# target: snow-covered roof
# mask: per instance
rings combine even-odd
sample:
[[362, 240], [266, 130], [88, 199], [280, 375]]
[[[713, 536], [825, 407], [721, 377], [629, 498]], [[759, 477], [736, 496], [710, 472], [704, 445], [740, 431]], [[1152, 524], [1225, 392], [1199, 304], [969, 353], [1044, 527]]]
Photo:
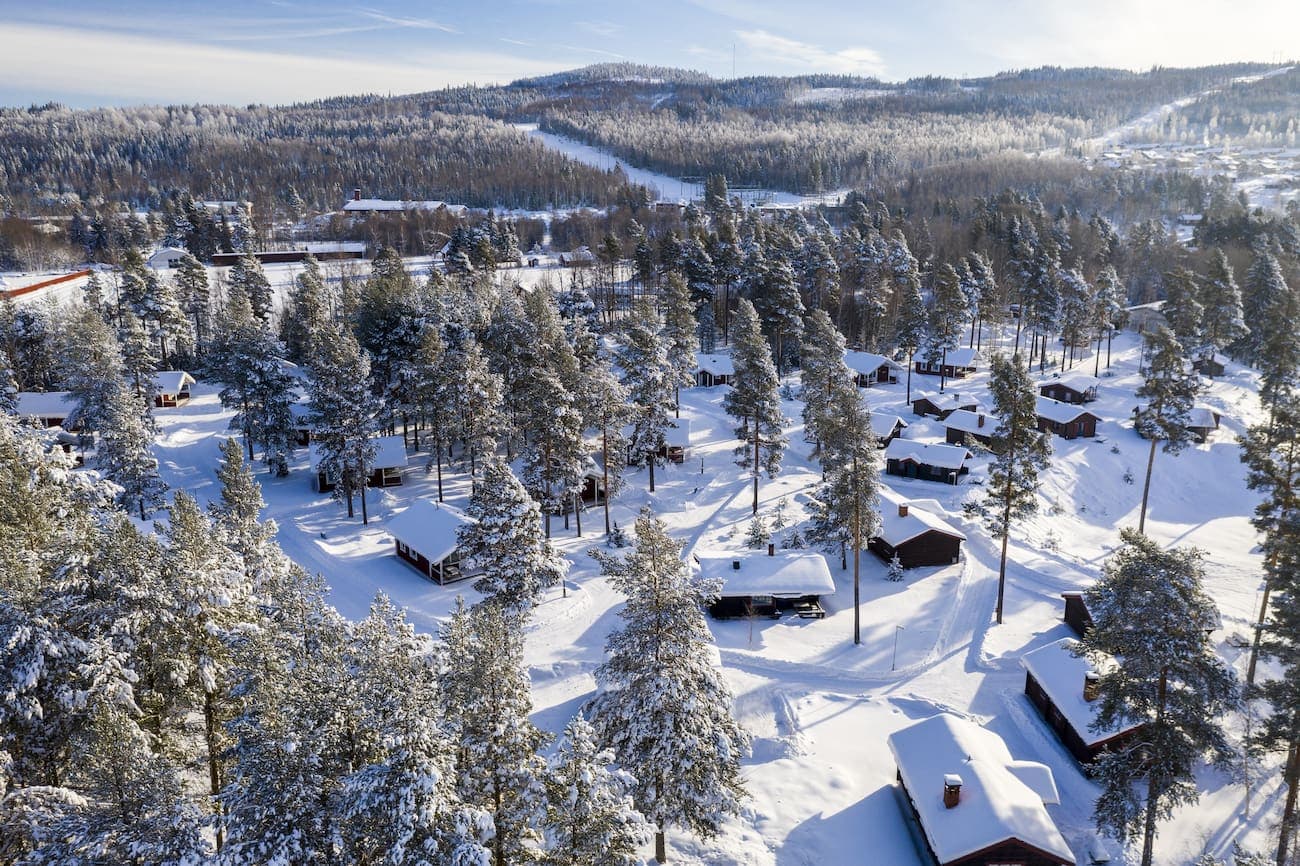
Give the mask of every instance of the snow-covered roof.
[[157, 372], [152, 375], [153, 383], [156, 391], [161, 394], [170, 395], [179, 394], [186, 385], [196, 384], [194, 377], [187, 372], [183, 371], [170, 370]]
[[983, 412], [959, 409], [952, 412], [944, 421], [945, 428], [991, 437], [998, 423], [995, 417]]
[[[881, 526], [878, 536], [892, 547], [897, 547], [930, 531], [935, 531], [964, 540], [966, 535], [936, 514], [942, 510], [937, 503], [910, 500], [901, 496], [888, 487], [881, 485], [880, 496]], [[906, 515], [899, 515], [901, 505], [908, 506]]]
[[917, 463], [948, 469], [956, 470], [962, 468], [967, 460], [973, 457], [970, 451], [962, 446], [934, 443], [922, 443], [912, 440], [894, 439], [887, 446], [885, 452], [886, 459], [911, 460]]
[[664, 431], [665, 444], [670, 447], [680, 447], [685, 448], [689, 446], [691, 430], [691, 421], [685, 417], [674, 420]]
[[1137, 726], [1136, 724], [1111, 728], [1095, 732], [1090, 728], [1096, 716], [1096, 704], [1083, 699], [1083, 688], [1086, 674], [1095, 669], [1092, 663], [1084, 658], [1074, 656], [1071, 651], [1078, 644], [1074, 639], [1065, 638], [1025, 654], [1021, 658], [1021, 664], [1034, 678], [1086, 745], [1091, 746], [1104, 742]]
[[311, 254], [337, 252], [364, 253], [366, 248], [365, 242], [309, 242], [302, 244], [302, 249]]
[[1217, 429], [1219, 425], [1221, 416], [1216, 410], [1205, 406], [1194, 406], [1188, 413], [1187, 427], [1201, 429]]
[[696, 352], [697, 370], [706, 372], [716, 377], [721, 376], [735, 376], [735, 370], [733, 360], [730, 354]]
[[58, 418], [67, 418], [75, 408], [75, 403], [68, 391], [56, 391], [54, 392], [17, 392], [17, 408], [19, 417]]
[[395, 539], [402, 542], [431, 562], [436, 564], [451, 555], [457, 549], [460, 529], [474, 522], [461, 511], [451, 506], [432, 500], [420, 499], [401, 512], [389, 518], [385, 525], [386, 531]]
[[903, 429], [908, 426], [907, 422], [898, 415], [882, 413], [872, 413], [870, 417], [873, 434], [878, 438], [882, 439], [892, 435], [899, 424]]
[[941, 411], [953, 411], [964, 408], [973, 407], [977, 410], [981, 407], [976, 398], [955, 391], [948, 391], [941, 393], [919, 393], [912, 399], [913, 406], [918, 401], [923, 399], [928, 401], [937, 409]]
[[[770, 556], [764, 551], [748, 550], [740, 553], [696, 553], [702, 578], [722, 580], [721, 597], [743, 597], [759, 595], [790, 597], [813, 595], [823, 596], [833, 594], [836, 589], [824, 556], [817, 552], [780, 550]], [[740, 563], [739, 570], [734, 567], [735, 561]]]
[[1081, 405], [1066, 403], [1041, 396], [1037, 398], [1036, 409], [1036, 415], [1058, 424], [1068, 424], [1085, 415], [1097, 416]]
[[[1002, 738], [970, 721], [945, 712], [892, 733], [887, 739], [902, 779], [918, 812], [922, 829], [939, 863], [948, 863], [1012, 838], [1070, 864], [1076, 862], [1073, 854], [1045, 807], [1060, 802], [1050, 769], [1040, 763], [1014, 760]], [[943, 802], [945, 778], [955, 775], [961, 777], [960, 802], [950, 809]]]
[[883, 365], [899, 371], [903, 369], [900, 364], [882, 355], [860, 351], [849, 350], [844, 353], [844, 362], [853, 373], [862, 374], [874, 373]]
[[1037, 383], [1040, 388], [1048, 385], [1059, 384], [1081, 393], [1100, 387], [1101, 379], [1081, 371], [1067, 371]]
[[[374, 442], [377, 447], [376, 455], [372, 464], [372, 469], [379, 469], [405, 467], [407, 463], [407, 454], [404, 440], [401, 435], [374, 438]], [[310, 464], [315, 472], [320, 460], [319, 444], [314, 442], [309, 445]]]
[[461, 212], [468, 208], [463, 205], [452, 205], [440, 200], [395, 200], [373, 199], [354, 199], [345, 203], [343, 208], [344, 212], [399, 211], [415, 210], [434, 211], [446, 207], [449, 212]]
[[[973, 367], [980, 358], [980, 354], [975, 348], [962, 347], [948, 350], [945, 356], [935, 355], [935, 364], [941, 361], [949, 366], [960, 367]], [[928, 358], [931, 349], [925, 348], [917, 353], [918, 358]]]
[[150, 267], [155, 267], [159, 264], [169, 264], [183, 257], [188, 254], [188, 250], [177, 247], [163, 247], [154, 253], [148, 258], [147, 263]]

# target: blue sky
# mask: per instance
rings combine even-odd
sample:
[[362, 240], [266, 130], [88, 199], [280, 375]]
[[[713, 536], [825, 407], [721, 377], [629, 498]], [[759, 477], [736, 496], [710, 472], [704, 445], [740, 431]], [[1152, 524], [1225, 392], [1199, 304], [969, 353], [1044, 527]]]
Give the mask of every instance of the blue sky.
[[622, 60], [691, 68], [723, 76], [755, 74], [853, 73], [897, 80], [924, 74], [971, 76], [1040, 65], [1185, 66], [1243, 60], [1281, 60], [1298, 53], [1294, 37], [1300, 30], [1300, 4], [1290, 0], [922, 0], [889, 3], [870, 0], [658, 0], [624, 3], [588, 0], [480, 0], [476, 2], [237, 0], [214, 2], [136, 0], [0, 0], [0, 104], [25, 104], [53, 99], [75, 105], [196, 102], [272, 103], [359, 92], [406, 93], [465, 83], [497, 83], [598, 62]]

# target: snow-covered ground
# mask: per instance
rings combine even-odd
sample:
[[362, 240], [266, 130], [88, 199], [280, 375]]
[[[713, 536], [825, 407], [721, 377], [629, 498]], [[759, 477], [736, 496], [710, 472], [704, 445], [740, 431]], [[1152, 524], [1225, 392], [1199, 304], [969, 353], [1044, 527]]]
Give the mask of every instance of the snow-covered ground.
[[[669, 833], [674, 862], [707, 864], [922, 864], [897, 800], [887, 734], [943, 708], [966, 715], [1004, 736], [1014, 756], [1052, 766], [1063, 801], [1050, 811], [1082, 863], [1094, 833], [1090, 817], [1095, 790], [1024, 698], [1020, 654], [1066, 635], [1059, 592], [1092, 582], [1123, 526], [1136, 525], [1147, 446], [1131, 429], [1132, 390], [1138, 385], [1136, 339], [1121, 333], [1094, 411], [1103, 418], [1096, 440], [1052, 440], [1056, 452], [1042, 485], [1042, 511], [1013, 533], [1005, 625], [992, 625], [998, 549], [977, 523], [963, 518], [961, 502], [980, 495], [985, 459], [959, 487], [884, 477], [903, 496], [937, 499], [970, 540], [958, 565], [909, 571], [903, 583], [887, 582], [882, 563], [864, 556], [861, 647], [852, 645], [852, 577], [829, 560], [838, 592], [825, 600], [827, 618], [710, 622], [741, 721], [754, 736], [754, 750], [744, 767], [750, 798], [744, 815], [709, 842]], [[1258, 599], [1260, 561], [1248, 519], [1256, 497], [1246, 489], [1234, 437], [1258, 414], [1254, 374], [1233, 364], [1202, 399], [1224, 413], [1223, 428], [1207, 443], [1176, 456], [1157, 455], [1147, 531], [1161, 542], [1206, 548], [1208, 589], [1222, 609], [1225, 627], [1214, 635], [1219, 651], [1241, 671], [1244, 638]], [[263, 490], [285, 551], [305, 568], [323, 574], [342, 613], [360, 618], [379, 589], [406, 607], [417, 627], [433, 631], [459, 595], [475, 596], [469, 585], [436, 586], [396, 559], [383, 523], [415, 498], [434, 496], [435, 480], [423, 470], [426, 454], [412, 454], [403, 487], [372, 493], [370, 526], [346, 518], [343, 506], [312, 491], [303, 448], [286, 480], [262, 476]], [[724, 387], [682, 391], [682, 413], [694, 426], [687, 462], [658, 471], [656, 493], [647, 493], [645, 473], [634, 473], [613, 511], [618, 523], [629, 526], [641, 505], [651, 505], [690, 551], [739, 549], [750, 519], [750, 485], [732, 459], [732, 423], [720, 407]], [[556, 589], [537, 609], [526, 641], [538, 725], [557, 732], [593, 692], [593, 674], [621, 603], [584, 551], [601, 542], [599, 510], [584, 514], [582, 537], [555, 518], [554, 540], [574, 564], [563, 593]], [[1202, 802], [1162, 825], [1156, 851], [1159, 864], [1186, 864], [1206, 849], [1222, 854], [1238, 839], [1248, 848], [1266, 849], [1278, 806], [1279, 775], [1273, 767], [1251, 798], [1265, 810], [1243, 819], [1244, 787], [1217, 770], [1201, 772]], [[167, 482], [205, 499], [217, 491], [213, 469], [229, 420], [210, 384], [201, 384], [189, 406], [156, 412], [161, 432], [157, 448]], [[821, 478], [798, 424], [799, 403], [787, 401], [790, 445], [781, 475], [762, 484], [760, 511], [769, 517], [783, 499], [790, 522], [798, 521], [809, 490]], [[909, 420], [908, 438], [933, 441], [943, 438], [939, 422], [910, 415], [903, 384], [874, 387], [865, 393], [872, 408], [897, 412]], [[464, 475], [448, 475], [448, 501], [463, 505], [469, 490]], [[985, 396], [986, 376], [981, 374], [948, 387]], [[937, 378], [913, 375], [913, 391], [938, 389]], [[1078, 363], [1091, 373], [1091, 357]]]

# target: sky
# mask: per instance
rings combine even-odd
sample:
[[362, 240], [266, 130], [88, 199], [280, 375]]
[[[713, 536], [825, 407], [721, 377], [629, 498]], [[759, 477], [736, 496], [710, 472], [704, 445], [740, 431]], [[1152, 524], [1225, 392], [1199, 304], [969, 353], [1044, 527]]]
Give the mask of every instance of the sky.
[[850, 73], [896, 81], [928, 74], [963, 77], [1045, 65], [1122, 67], [1195, 66], [1242, 60], [1281, 61], [1299, 55], [1300, 3], [1290, 0], [789, 0], [456, 0], [377, 0], [306, 2], [298, 0], [38, 0], [0, 0], [0, 105], [26, 105], [54, 100], [75, 106], [212, 102], [272, 104], [355, 93], [410, 93], [469, 83], [491, 84], [603, 62], [624, 61], [695, 69], [722, 78], [761, 74]]

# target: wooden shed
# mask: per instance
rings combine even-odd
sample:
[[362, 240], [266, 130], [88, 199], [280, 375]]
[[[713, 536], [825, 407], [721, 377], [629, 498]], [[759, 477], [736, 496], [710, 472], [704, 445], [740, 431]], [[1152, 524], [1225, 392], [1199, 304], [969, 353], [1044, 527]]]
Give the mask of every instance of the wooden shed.
[[938, 503], [910, 501], [886, 487], [880, 489], [881, 526], [879, 534], [869, 541], [868, 548], [885, 562], [890, 562], [896, 554], [904, 568], [950, 565], [959, 561], [962, 542], [966, 540], [966, 535], [938, 516]]
[[914, 414], [920, 416], [931, 416], [944, 421], [954, 412], [960, 410], [979, 413], [980, 409], [979, 403], [975, 398], [952, 391], [939, 394], [928, 393], [917, 395], [912, 401], [912, 409]]
[[1038, 384], [1040, 396], [1064, 403], [1080, 405], [1097, 399], [1100, 383], [1099, 378], [1078, 371], [1064, 373]]
[[863, 388], [878, 384], [897, 383], [904, 369], [900, 364], [882, 355], [861, 351], [849, 350], [844, 353], [844, 361], [853, 376], [856, 385]]
[[1046, 808], [1061, 803], [1051, 769], [1042, 763], [1015, 759], [1000, 736], [967, 719], [946, 712], [904, 727], [887, 738], [896, 763], [900, 798], [905, 812], [916, 825], [932, 862], [938, 866], [1072, 866], [1077, 861]]
[[23, 419], [36, 419], [45, 427], [60, 427], [72, 431], [79, 427], [75, 419], [77, 405], [68, 391], [55, 391], [53, 392], [18, 392], [16, 396], [17, 416]]
[[1092, 627], [1093, 621], [1089, 611], [1082, 591], [1068, 591], [1061, 594], [1064, 601], [1064, 622], [1080, 637], [1084, 637], [1087, 630]]
[[396, 556], [431, 580], [444, 584], [469, 576], [469, 570], [463, 568], [459, 548], [459, 532], [474, 521], [457, 509], [433, 500], [419, 500], [388, 520], [385, 529], [394, 540]]
[[883, 448], [899, 437], [908, 425], [904, 419], [896, 415], [876, 412], [872, 412], [870, 417], [872, 430], [876, 438], [877, 448]]
[[1188, 422], [1186, 426], [1195, 441], [1199, 443], [1205, 443], [1214, 432], [1220, 427], [1221, 415], [1218, 411], [1206, 406], [1194, 406], [1188, 415]]
[[[403, 483], [402, 473], [407, 463], [407, 454], [404, 438], [400, 435], [375, 438], [377, 450], [367, 482], [367, 487], [382, 488], [398, 486]], [[338, 482], [337, 478], [320, 467], [320, 455], [316, 444], [312, 443], [309, 447], [310, 464], [312, 468], [314, 485], [317, 492], [329, 492], [334, 490]]]
[[152, 375], [155, 396], [154, 401], [155, 407], [162, 408], [171, 408], [183, 405], [189, 401], [191, 397], [190, 386], [196, 384], [194, 377], [187, 372], [183, 371], [170, 370], [157, 372]]
[[695, 558], [703, 578], [722, 581], [719, 597], [709, 608], [711, 614], [719, 619], [755, 616], [777, 617], [789, 611], [806, 618], [821, 618], [825, 615], [820, 603], [823, 597], [834, 594], [835, 586], [824, 555], [806, 550], [777, 550], [770, 543], [766, 552], [751, 550], [735, 553], [699, 553]]
[[696, 358], [697, 362], [695, 374], [695, 384], [700, 387], [711, 387], [717, 385], [730, 385], [734, 384], [735, 370], [731, 354], [696, 352]]
[[1066, 403], [1040, 396], [1036, 402], [1037, 426], [1041, 432], [1054, 434], [1069, 439], [1095, 437], [1099, 417], [1077, 405]]

